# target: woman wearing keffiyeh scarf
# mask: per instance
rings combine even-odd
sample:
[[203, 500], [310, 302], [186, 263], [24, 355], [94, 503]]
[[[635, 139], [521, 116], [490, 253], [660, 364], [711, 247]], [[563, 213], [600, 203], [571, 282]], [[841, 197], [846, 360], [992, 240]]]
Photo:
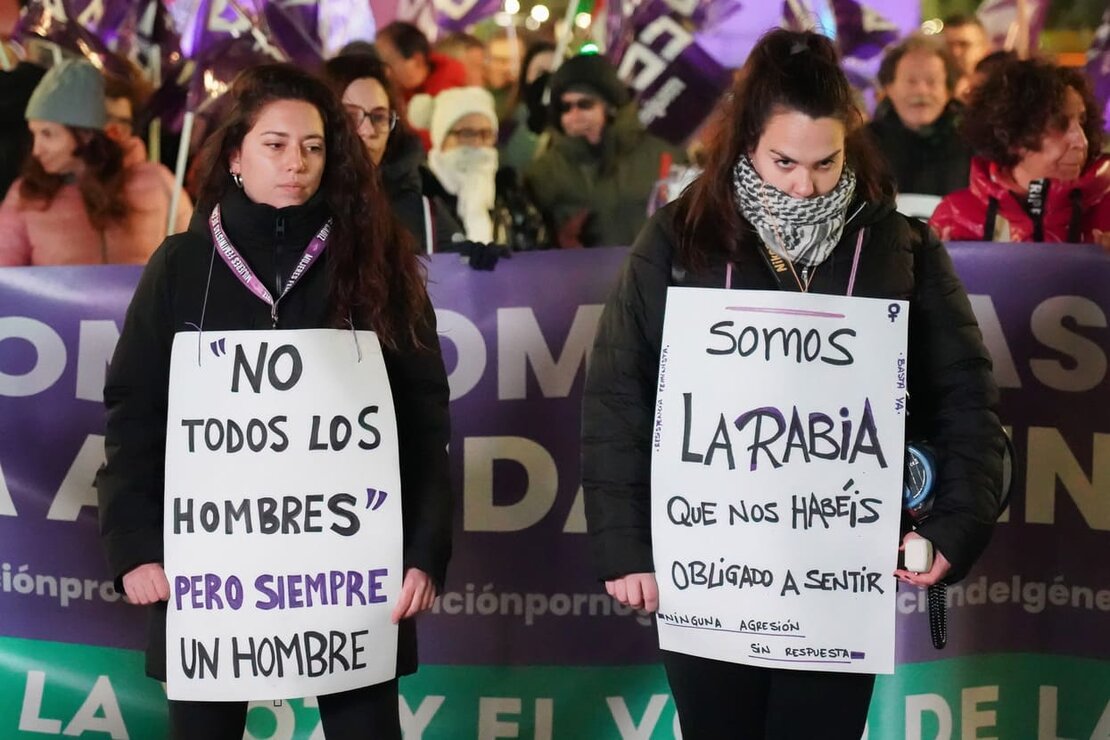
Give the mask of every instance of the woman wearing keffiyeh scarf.
[[[601, 319], [584, 390], [582, 475], [587, 523], [598, 573], [610, 595], [631, 607], [670, 612], [667, 587], [660, 604], [660, 578], [670, 578], [671, 562], [655, 562], [652, 546], [652, 436], [667, 291], [670, 286], [744, 290], [789, 290], [909, 301], [907, 436], [927, 437], [938, 453], [938, 479], [931, 513], [902, 539], [929, 541], [936, 552], [933, 564], [915, 572], [901, 568], [883, 577], [884, 588], [896, 588], [895, 576], [909, 589], [959, 581], [986, 547], [999, 507], [1004, 439], [995, 410], [997, 390], [971, 306], [942, 245], [924, 225], [894, 212], [893, 185], [869, 140], [833, 44], [818, 34], [777, 30], [761, 38], [723, 106], [721, 134], [707, 155], [707, 169], [678, 201], [658, 211], [640, 234]], [[664, 650], [662, 654], [683, 735], [689, 738], [810, 738], [857, 740], [864, 730], [873, 688], [873, 674], [825, 671], [822, 662], [769, 662], [729, 653], [705, 657]], [[752, 636], [786, 661], [781, 639]], [[724, 500], [724, 492], [697, 492], [707, 500]], [[789, 500], [789, 492], [763, 491], [761, 495]], [[774, 553], [767, 553], [765, 567], [774, 566]], [[734, 625], [744, 615], [729, 614]]]

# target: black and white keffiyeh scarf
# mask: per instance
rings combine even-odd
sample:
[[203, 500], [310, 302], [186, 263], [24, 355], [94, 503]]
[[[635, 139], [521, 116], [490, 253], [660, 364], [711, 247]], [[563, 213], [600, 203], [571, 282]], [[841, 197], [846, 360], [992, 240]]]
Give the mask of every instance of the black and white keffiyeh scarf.
[[742, 156], [734, 168], [734, 187], [737, 204], [741, 213], [756, 230], [764, 244], [780, 256], [797, 265], [814, 267], [826, 260], [841, 238], [845, 224], [847, 209], [855, 193], [856, 178], [853, 172], [846, 165], [835, 188], [826, 194], [808, 198], [795, 198], [765, 182], [756, 171], [747, 156]]

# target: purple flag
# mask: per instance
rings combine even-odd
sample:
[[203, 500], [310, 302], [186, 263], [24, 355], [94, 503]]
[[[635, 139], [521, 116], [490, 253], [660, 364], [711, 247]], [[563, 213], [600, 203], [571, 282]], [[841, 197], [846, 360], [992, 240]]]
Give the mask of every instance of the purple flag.
[[651, 132], [677, 145], [692, 135], [708, 116], [731, 81], [731, 74], [709, 53], [699, 45], [694, 32], [700, 25], [725, 18], [740, 5], [734, 0], [718, 0], [706, 3], [686, 2], [687, 12], [676, 11], [674, 1], [647, 0], [636, 7], [630, 16], [617, 19], [620, 30], [608, 55], [618, 69], [618, 76], [633, 89], [640, 107], [640, 120]]
[[124, 77], [128, 76], [130, 71], [127, 65], [118, 57], [93, 33], [79, 24], [68, 0], [55, 0], [48, 2], [41, 0], [32, 0], [23, 14], [15, 32], [15, 38], [33, 37], [47, 41], [68, 52], [85, 57], [101, 71]]
[[1110, 8], [1108, 8], [1096, 33], [1088, 54], [1088, 59], [1086, 67], [1087, 74], [1094, 88], [1096, 97], [1104, 107], [1103, 114], [1105, 130], [1110, 131]]
[[[1018, 39], [1012, 37], [1017, 31], [1019, 0], [984, 0], [975, 13], [984, 26], [994, 49], [1013, 48]], [[1051, 0], [1026, 0], [1029, 16], [1029, 50], [1036, 49], [1040, 33], [1044, 26], [1049, 6]]]
[[319, 4], [313, 0], [271, 0], [263, 6], [263, 13], [272, 34], [277, 40], [288, 57], [299, 65], [309, 68], [315, 68], [321, 63], [323, 56], [319, 35]]
[[435, 12], [435, 20], [438, 27], [444, 31], [451, 32], [461, 31], [469, 26], [492, 16], [501, 10], [501, 0], [430, 0]]
[[210, 48], [219, 46], [229, 39], [248, 38], [257, 52], [274, 60], [285, 61], [285, 56], [275, 41], [259, 24], [261, 0], [176, 0], [171, 10], [181, 30], [181, 40], [182, 53], [188, 58], [197, 58], [206, 54]]
[[69, 17], [101, 39], [111, 49], [118, 50], [119, 35], [131, 12], [132, 4], [129, 0], [69, 0]]
[[900, 32], [898, 26], [873, 9], [863, 5], [855, 0], [831, 0], [836, 26], [836, 41], [843, 57], [863, 60], [880, 59], [884, 49], [899, 38]]

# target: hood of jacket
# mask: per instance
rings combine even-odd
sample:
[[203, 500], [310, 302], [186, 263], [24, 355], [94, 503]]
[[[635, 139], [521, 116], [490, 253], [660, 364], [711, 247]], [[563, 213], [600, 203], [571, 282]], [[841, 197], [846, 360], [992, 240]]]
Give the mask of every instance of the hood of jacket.
[[420, 167], [426, 157], [422, 143], [418, 136], [410, 134], [405, 131], [398, 131], [391, 138], [379, 167], [380, 174], [384, 188], [392, 200], [405, 193], [420, 193], [421, 189]]

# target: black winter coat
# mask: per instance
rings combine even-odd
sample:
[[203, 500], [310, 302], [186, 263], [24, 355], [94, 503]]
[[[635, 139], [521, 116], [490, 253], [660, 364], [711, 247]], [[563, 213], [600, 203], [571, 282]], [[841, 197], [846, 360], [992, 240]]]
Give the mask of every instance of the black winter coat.
[[[991, 363], [966, 294], [941, 243], [923, 225], [895, 213], [891, 203], [867, 204], [852, 204], [842, 240], [813, 276], [810, 292], [845, 295], [859, 228], [866, 227], [854, 295], [909, 300], [910, 310], [907, 363], [910, 398], [907, 438], [928, 438], [938, 451], [939, 479], [933, 511], [919, 529], [953, 564], [946, 582], [962, 578], [987, 545], [997, 515], [1004, 443], [995, 409], [999, 395], [991, 374]], [[674, 203], [656, 213], [639, 236], [603, 312], [588, 371], [584, 394], [582, 474], [588, 527], [599, 578], [608, 580], [632, 573], [654, 571], [651, 537], [651, 444], [666, 293], [669, 286], [725, 287], [726, 262], [722, 256], [699, 274], [688, 273], [675, 263]], [[734, 265], [733, 289], [775, 290], [779, 287], [765, 259], [756, 234], [748, 227]]]
[[[187, 232], [167, 238], [150, 259], [134, 295], [106, 378], [105, 401], [107, 408], [106, 463], [97, 476], [101, 536], [117, 589], [122, 590], [122, 576], [140, 564], [163, 561], [164, 460], [170, 356], [174, 334], [201, 326], [206, 332], [271, 328], [270, 307], [248, 291], [215, 253], [207, 223], [208, 209], [198, 209]], [[430, 304], [418, 334], [426, 349], [383, 350], [398, 422], [403, 506], [403, 565], [427, 571], [441, 592], [450, 555], [452, 506], [446, 447], [449, 440], [448, 386]], [[281, 209], [253, 203], [239, 190], [231, 188], [220, 204], [224, 226], [230, 239], [260, 279], [285, 284], [306, 246], [328, 217], [327, 206], [319, 193], [305, 205]], [[278, 329], [330, 327], [327, 251], [279, 303]], [[166, 603], [152, 607], [146, 669], [153, 678], [165, 678], [165, 631]], [[397, 671], [402, 675], [416, 670], [416, 636], [412, 619], [401, 621]]]
[[937, 121], [925, 128], [915, 131], [905, 126], [888, 100], [880, 104], [868, 127], [896, 179], [899, 193], [944, 195], [967, 187], [970, 173], [971, 151], [958, 132], [957, 123], [963, 109], [959, 103], [951, 102]]

